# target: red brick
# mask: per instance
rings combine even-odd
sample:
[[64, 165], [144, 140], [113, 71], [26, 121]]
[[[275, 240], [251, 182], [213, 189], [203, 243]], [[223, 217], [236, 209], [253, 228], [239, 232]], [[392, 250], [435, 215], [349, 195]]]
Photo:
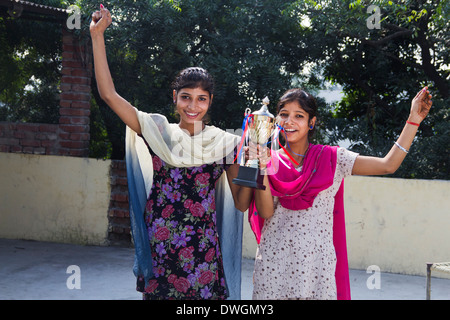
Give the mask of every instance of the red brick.
[[90, 102], [88, 101], [76, 101], [72, 102], [72, 108], [91, 109], [90, 108]]
[[114, 180], [114, 183], [118, 185], [125, 185], [126, 187], [127, 183], [127, 178], [125, 177], [118, 177], [116, 176]]
[[40, 147], [40, 141], [38, 140], [26, 139], [22, 139], [21, 141], [20, 139], [20, 144], [25, 147]]
[[[68, 93], [64, 92], [60, 94], [60, 99], [63, 100], [68, 100], [85, 101], [89, 101], [90, 99], [90, 94], [88, 93], [80, 93], [82, 92], [74, 93]], [[73, 107], [73, 102], [75, 101], [72, 101], [72, 105]]]
[[127, 175], [127, 173], [126, 168], [124, 169], [117, 169], [115, 172], [116, 175], [122, 177], [126, 177]]
[[20, 141], [19, 139], [11, 138], [0, 138], [0, 145], [10, 145], [8, 146], [16, 145], [20, 145]]
[[90, 85], [83, 85], [76, 84], [72, 85], [72, 91], [75, 92], [89, 92], [89, 93], [91, 92], [91, 88]]
[[22, 152], [22, 146], [18, 145], [13, 145], [15, 146], [10, 146], [10, 152]]
[[90, 134], [88, 133], [74, 133], [70, 134], [70, 139], [74, 141], [89, 141], [90, 137]]
[[108, 215], [111, 217], [124, 218], [129, 217], [129, 211], [125, 209], [110, 209]]
[[60, 99], [60, 104], [59, 102], [60, 107], [66, 108], [70, 108], [72, 103], [70, 100], [66, 100]]
[[112, 227], [112, 232], [115, 233], [120, 234], [124, 233], [124, 228], [115, 226]]
[[[79, 76], [79, 77], [63, 75], [61, 79], [61, 83], [66, 83], [84, 85], [89, 85], [90, 83], [90, 78], [86, 77]], [[75, 91], [77, 90], [72, 90]], [[89, 91], [90, 93], [90, 90]]]
[[128, 202], [128, 195], [124, 193], [112, 193], [111, 195], [111, 199], [114, 201], [121, 202]]
[[57, 149], [50, 147], [51, 148], [46, 148], [46, 155], [60, 155]]
[[69, 150], [70, 152], [70, 149], [66, 149], [60, 148], [59, 150], [58, 148], [57, 155], [64, 156], [68, 156], [70, 155]]
[[70, 137], [70, 133], [68, 132], [60, 132], [59, 134], [59, 138], [63, 140], [71, 140], [69, 139]]
[[72, 73], [74, 69], [73, 68], [65, 67], [61, 70], [62, 75], [73, 75]]
[[56, 140], [45, 140], [41, 141], [41, 146], [43, 147], [50, 148], [55, 146], [56, 144]]
[[36, 134], [35, 139], [43, 141], [44, 140], [50, 140], [55, 141], [58, 137], [59, 136], [55, 133], [51, 133], [43, 132], [44, 133], [40, 133]]
[[[33, 137], [34, 135], [35, 134], [31, 132], [19, 131], [15, 131], [14, 130], [13, 135], [14, 138], [23, 139], [28, 138], [26, 137], [31, 134]], [[27, 136], [27, 132], [28, 134]]]
[[59, 121], [61, 125], [62, 124], [83, 125], [89, 125], [89, 117], [85, 117], [69, 116], [61, 116]]
[[71, 117], [65, 116], [60, 116], [59, 121], [60, 124], [71, 124]]
[[58, 125], [52, 124], [40, 124], [39, 127], [39, 131], [42, 132], [49, 132], [56, 133], [58, 129]]
[[62, 65], [63, 69], [67, 67], [70, 68], [80, 68], [84, 69], [81, 61], [77, 61], [71, 60], [70, 61], [66, 60], [62, 60]]
[[129, 209], [129, 203], [127, 202], [113, 202], [114, 206], [114, 207], [118, 208]]
[[61, 83], [60, 86], [60, 90], [63, 92], [67, 92], [71, 91], [72, 87], [72, 84], [68, 83]]
[[90, 121], [89, 117], [71, 117], [70, 119], [70, 123], [73, 124], [75, 124], [88, 125]]
[[90, 73], [89, 71], [84, 68], [76, 68], [71, 71], [71, 75], [74, 76], [85, 77], [89, 77]]
[[89, 132], [89, 125], [69, 125], [61, 124], [60, 127], [62, 131], [73, 133], [74, 132], [81, 133], [85, 132]]
[[63, 48], [62, 46], [63, 51], [66, 51], [80, 53], [80, 52], [83, 53], [86, 51], [86, 47], [84, 46], [80, 46], [76, 44], [75, 45], [68, 43], [63, 43]]
[[69, 153], [68, 155], [76, 157], [87, 157], [89, 153], [89, 150], [87, 146], [86, 148], [80, 149], [69, 149], [68, 153]]
[[61, 147], [71, 149], [81, 149], [86, 148], [86, 142], [82, 141], [61, 141], [60, 143]]
[[62, 40], [63, 44], [67, 44], [69, 45], [74, 43], [74, 39], [72, 35], [70, 33], [64, 34], [64, 31], [63, 34]]
[[90, 115], [90, 111], [89, 109], [71, 108], [60, 108], [59, 111], [60, 111], [60, 115], [67, 116], [82, 116], [89, 117]]
[[63, 59], [68, 60], [73, 59], [74, 57], [74, 56], [73, 52], [69, 51], [63, 51], [62, 56]]
[[46, 149], [42, 147], [37, 147], [39, 148], [34, 148], [33, 152], [34, 154], [38, 154], [42, 155], [46, 154]]
[[16, 129], [18, 131], [28, 131], [35, 132], [39, 131], [39, 125], [34, 124], [30, 123], [18, 123]]
[[112, 160], [111, 163], [111, 168], [116, 169], [114, 168], [126, 169], [126, 162], [123, 160]]
[[3, 122], [1, 126], [2, 130], [7, 132], [11, 132], [16, 130], [17, 126], [17, 123], [5, 122]]

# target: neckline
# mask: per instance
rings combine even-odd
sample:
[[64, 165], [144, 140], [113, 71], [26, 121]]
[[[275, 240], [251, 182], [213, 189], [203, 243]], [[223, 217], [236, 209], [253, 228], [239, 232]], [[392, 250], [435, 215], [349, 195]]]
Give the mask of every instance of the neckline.
[[209, 126], [203, 123], [202, 126], [203, 126], [202, 130], [195, 134], [191, 135], [188, 129], [187, 129], [180, 127], [179, 123], [177, 124], [175, 124], [179, 129], [190, 137], [196, 137], [202, 134], [207, 130]]

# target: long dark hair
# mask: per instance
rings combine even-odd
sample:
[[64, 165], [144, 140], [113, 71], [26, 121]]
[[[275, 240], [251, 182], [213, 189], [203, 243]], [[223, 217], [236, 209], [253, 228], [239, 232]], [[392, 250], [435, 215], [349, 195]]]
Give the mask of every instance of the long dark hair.
[[[314, 97], [302, 89], [298, 88], [294, 88], [286, 91], [279, 100], [277, 107], [277, 115], [285, 104], [291, 102], [296, 101], [301, 106], [303, 110], [308, 113], [309, 117], [308, 121], [315, 117], [317, 118], [317, 110], [318, 108], [316, 100]], [[315, 132], [317, 126], [314, 126], [313, 129], [308, 132], [308, 138], [311, 139]]]

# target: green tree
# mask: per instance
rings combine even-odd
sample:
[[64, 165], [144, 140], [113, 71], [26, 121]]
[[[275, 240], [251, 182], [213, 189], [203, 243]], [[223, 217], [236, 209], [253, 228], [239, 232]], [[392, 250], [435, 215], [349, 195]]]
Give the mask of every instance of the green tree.
[[[34, 122], [58, 123], [59, 114], [58, 110], [59, 104], [59, 90], [61, 62], [61, 25], [50, 17], [44, 21], [36, 16], [25, 14], [18, 18], [12, 17], [7, 11], [5, 7], [1, 7], [0, 22], [0, 120]], [[47, 4], [58, 5], [62, 1], [47, 1]]]
[[[172, 121], [176, 121], [172, 101], [170, 85], [177, 72], [186, 67], [197, 65], [208, 69], [217, 82], [212, 109], [210, 113], [211, 123], [224, 128], [240, 128], [246, 107], [259, 108], [261, 101], [265, 96], [269, 96], [273, 106], [281, 93], [291, 85], [291, 78], [298, 70], [304, 58], [301, 54], [301, 33], [295, 19], [283, 13], [287, 6], [286, 1], [275, 1], [233, 0], [229, 1], [193, 0], [182, 1], [110, 1], [108, 7], [113, 17], [113, 24], [106, 34], [109, 64], [117, 91], [140, 110], [165, 114]], [[123, 157], [123, 126], [118, 118], [111, 113], [98, 96], [96, 87], [93, 92], [102, 113], [109, 136], [113, 144], [113, 157], [118, 158]], [[294, 55], [295, 49], [300, 51]]]
[[[272, 102], [272, 111], [277, 100], [284, 90], [293, 86], [301, 86], [315, 93], [328, 83], [341, 85], [344, 95], [341, 100], [331, 105], [320, 99], [321, 127], [316, 138], [318, 142], [334, 144], [346, 139], [350, 140], [352, 150], [365, 154], [383, 156], [389, 149], [400, 132], [409, 111], [411, 100], [422, 85], [428, 85], [433, 94], [433, 107], [429, 116], [421, 126], [410, 153], [395, 176], [402, 177], [449, 179], [449, 147], [450, 143], [449, 104], [449, 1], [414, 0], [400, 1], [301, 0], [296, 1], [268, 0], [171, 0], [124, 1], [112, 0], [105, 4], [112, 11], [113, 22], [106, 35], [108, 58], [117, 91], [140, 110], [165, 114], [172, 121], [176, 121], [171, 96], [170, 84], [178, 71], [186, 67], [197, 65], [208, 69], [216, 79], [216, 91], [210, 116], [212, 124], [225, 128], [240, 128], [245, 108], [258, 109], [261, 99], [267, 95]], [[120, 159], [124, 156], [124, 126], [119, 119], [100, 98], [93, 78], [92, 85], [91, 148], [93, 156]], [[15, 70], [26, 70], [24, 60], [18, 64], [13, 61], [17, 51], [14, 40], [4, 36], [5, 19], [0, 17], [0, 56], [2, 71], [7, 72], [8, 77], [0, 79], [0, 85], [12, 87], [2, 91], [1, 102], [7, 97], [24, 97], [23, 89], [31, 77], [43, 70], [24, 73], [26, 81], [9, 75]], [[76, 31], [87, 43], [89, 39], [88, 27], [91, 13], [98, 8], [99, 2], [91, 0], [78, 0], [77, 3], [84, 13], [82, 29]], [[53, 43], [54, 36], [43, 39], [31, 32], [23, 48], [45, 48], [46, 42]], [[377, 11], [367, 11], [371, 4], [380, 9], [379, 27], [375, 26]], [[56, 0], [39, 0], [43, 3], [54, 5]], [[68, 7], [71, 2], [61, 2], [60, 7]], [[45, 61], [58, 60], [58, 55]]]
[[[447, 49], [449, 40], [449, 1], [336, 1], [299, 1], [291, 5], [291, 12], [295, 12], [298, 17], [309, 16], [310, 25], [305, 35], [309, 35], [308, 49], [310, 53], [310, 62], [321, 66], [320, 71], [323, 79], [342, 86], [344, 95], [343, 99], [328, 109], [323, 120], [329, 132], [327, 136], [328, 142], [335, 143], [346, 138], [350, 139], [353, 150], [366, 154], [382, 156], [389, 150], [402, 129], [410, 108], [411, 100], [423, 85], [428, 85], [433, 95], [434, 104], [431, 113], [421, 126], [417, 137], [406, 160], [394, 176], [403, 177], [449, 179], [449, 147], [450, 143], [449, 102], [449, 54]], [[373, 28], [377, 11], [368, 11], [369, 5], [376, 5], [380, 14], [379, 28]]]

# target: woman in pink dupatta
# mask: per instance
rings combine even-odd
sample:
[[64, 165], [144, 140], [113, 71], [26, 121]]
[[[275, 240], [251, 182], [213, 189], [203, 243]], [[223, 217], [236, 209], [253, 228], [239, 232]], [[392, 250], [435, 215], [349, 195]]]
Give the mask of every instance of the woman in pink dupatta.
[[400, 136], [390, 151], [384, 158], [361, 156], [343, 148], [318, 145], [312, 145], [309, 141], [315, 128], [317, 106], [314, 98], [301, 89], [290, 89], [280, 98], [277, 117], [282, 127], [286, 144], [278, 151], [273, 152], [270, 157], [260, 148], [251, 147], [250, 156], [255, 155], [260, 159], [261, 167], [266, 173], [264, 180], [265, 190], [255, 190], [249, 209], [249, 221], [258, 243], [255, 261], [253, 299], [351, 299], [350, 289], [345, 228], [343, 193], [343, 179], [350, 175], [381, 175], [395, 172], [405, 157], [417, 131], [418, 126], [428, 113], [432, 103], [426, 87], [413, 98], [410, 115]]

